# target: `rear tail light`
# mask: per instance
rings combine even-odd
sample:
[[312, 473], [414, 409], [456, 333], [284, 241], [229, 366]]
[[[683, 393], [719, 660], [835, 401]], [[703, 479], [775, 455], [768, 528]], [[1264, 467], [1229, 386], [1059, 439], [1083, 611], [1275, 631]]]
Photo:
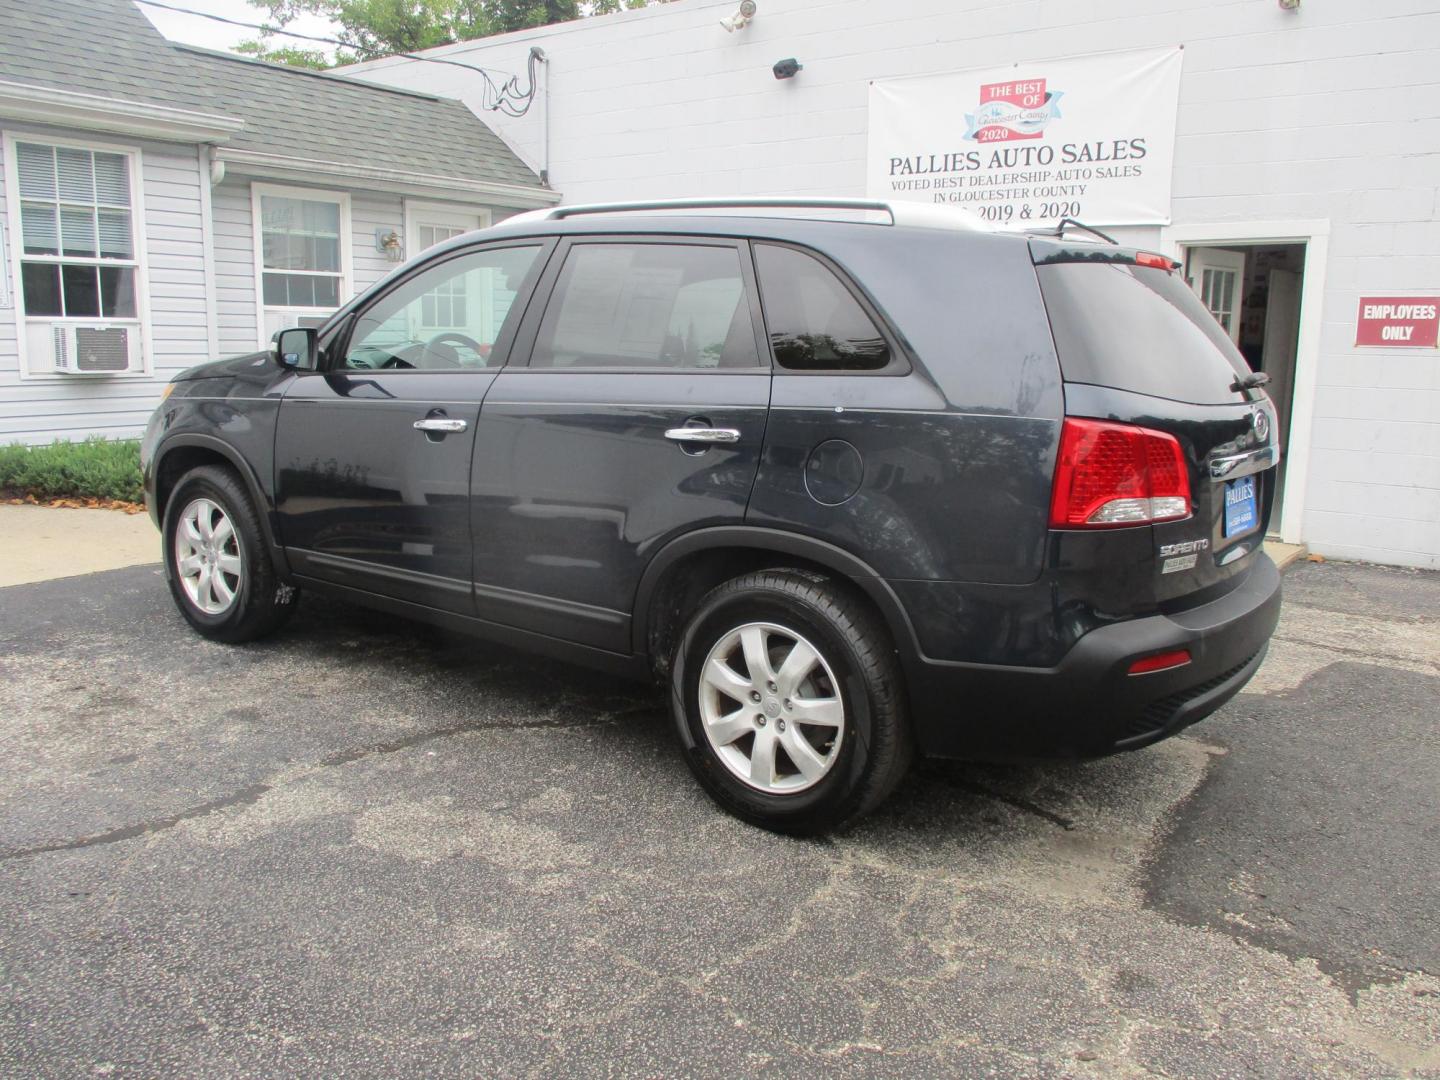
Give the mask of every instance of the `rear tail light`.
[[1080, 418], [1065, 418], [1062, 430], [1051, 501], [1050, 526], [1061, 530], [1130, 526], [1189, 517], [1192, 507], [1188, 474], [1180, 446], [1174, 435], [1137, 426]]

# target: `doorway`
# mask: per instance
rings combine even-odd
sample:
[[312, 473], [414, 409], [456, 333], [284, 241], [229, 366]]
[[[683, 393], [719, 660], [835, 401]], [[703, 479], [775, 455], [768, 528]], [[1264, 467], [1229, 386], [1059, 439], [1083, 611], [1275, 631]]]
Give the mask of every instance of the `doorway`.
[[1306, 262], [1306, 243], [1184, 245], [1184, 278], [1236, 345], [1253, 370], [1265, 372], [1270, 380], [1264, 389], [1275, 405], [1277, 421], [1276, 439], [1282, 456], [1277, 471], [1272, 527], [1278, 533], [1283, 516], [1295, 394], [1297, 358], [1301, 325], [1301, 300]]
[[410, 258], [436, 244], [467, 232], [486, 227], [491, 222], [488, 210], [449, 204], [427, 203], [407, 199], [405, 205], [405, 257]]

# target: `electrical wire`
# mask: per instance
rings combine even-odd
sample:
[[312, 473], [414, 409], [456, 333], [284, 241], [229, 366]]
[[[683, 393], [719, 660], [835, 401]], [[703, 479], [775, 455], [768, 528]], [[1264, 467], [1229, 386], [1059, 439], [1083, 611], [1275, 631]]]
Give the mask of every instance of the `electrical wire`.
[[[532, 47], [527, 64], [528, 87], [521, 89], [518, 76], [499, 71], [494, 72], [472, 64], [407, 52], [395, 52], [387, 56], [455, 67], [480, 74], [485, 83], [481, 106], [488, 111], [498, 111], [512, 117], [522, 117], [527, 113], [536, 93], [536, 64], [544, 59], [543, 51]], [[352, 49], [354, 45], [335, 38], [305, 34], [265, 24], [252, 23], [155, 0], [135, 0], [140, 4], [261, 32], [262, 36], [276, 35]], [[491, 75], [506, 76], [505, 81], [498, 83]]]

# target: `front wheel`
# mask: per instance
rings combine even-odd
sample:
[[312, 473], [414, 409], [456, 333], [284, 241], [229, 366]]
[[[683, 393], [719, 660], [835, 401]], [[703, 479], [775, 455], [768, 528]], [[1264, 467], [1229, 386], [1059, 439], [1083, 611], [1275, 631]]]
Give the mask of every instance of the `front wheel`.
[[276, 630], [292, 613], [297, 591], [280, 581], [266, 545], [258, 514], [244, 485], [232, 470], [219, 466], [200, 466], [183, 475], [167, 502], [163, 533], [166, 574], [175, 603], [192, 627], [206, 637], [231, 644], [251, 640]]
[[913, 753], [898, 664], [886, 629], [863, 601], [821, 575], [794, 569], [761, 571], [733, 579], [710, 592], [687, 625], [671, 670], [672, 709], [689, 765], [704, 788], [726, 810], [756, 825], [793, 834], [812, 834], [844, 825], [879, 805], [903, 776]]

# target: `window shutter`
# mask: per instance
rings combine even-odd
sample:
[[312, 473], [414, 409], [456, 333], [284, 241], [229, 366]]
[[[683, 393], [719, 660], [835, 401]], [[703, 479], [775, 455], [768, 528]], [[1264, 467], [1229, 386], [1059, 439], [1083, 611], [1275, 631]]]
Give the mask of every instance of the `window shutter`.
[[58, 187], [60, 201], [93, 204], [95, 200], [95, 188], [91, 152], [62, 147], [55, 149]]
[[94, 156], [94, 166], [96, 201], [104, 205], [129, 207], [131, 205], [128, 161], [123, 155], [97, 152]]
[[55, 255], [59, 253], [59, 239], [55, 208], [50, 206], [21, 205], [21, 224], [24, 252], [28, 254]]
[[131, 237], [131, 216], [128, 211], [108, 210], [101, 209], [98, 217], [99, 252], [101, 257], [129, 259], [133, 257], [133, 251]]
[[63, 254], [67, 256], [82, 257], [94, 257], [96, 253], [96, 235], [95, 212], [89, 208], [63, 206], [60, 211]]
[[56, 197], [55, 168], [54, 153], [51, 147], [20, 143], [17, 147], [17, 168], [21, 198], [35, 198], [53, 201]]

